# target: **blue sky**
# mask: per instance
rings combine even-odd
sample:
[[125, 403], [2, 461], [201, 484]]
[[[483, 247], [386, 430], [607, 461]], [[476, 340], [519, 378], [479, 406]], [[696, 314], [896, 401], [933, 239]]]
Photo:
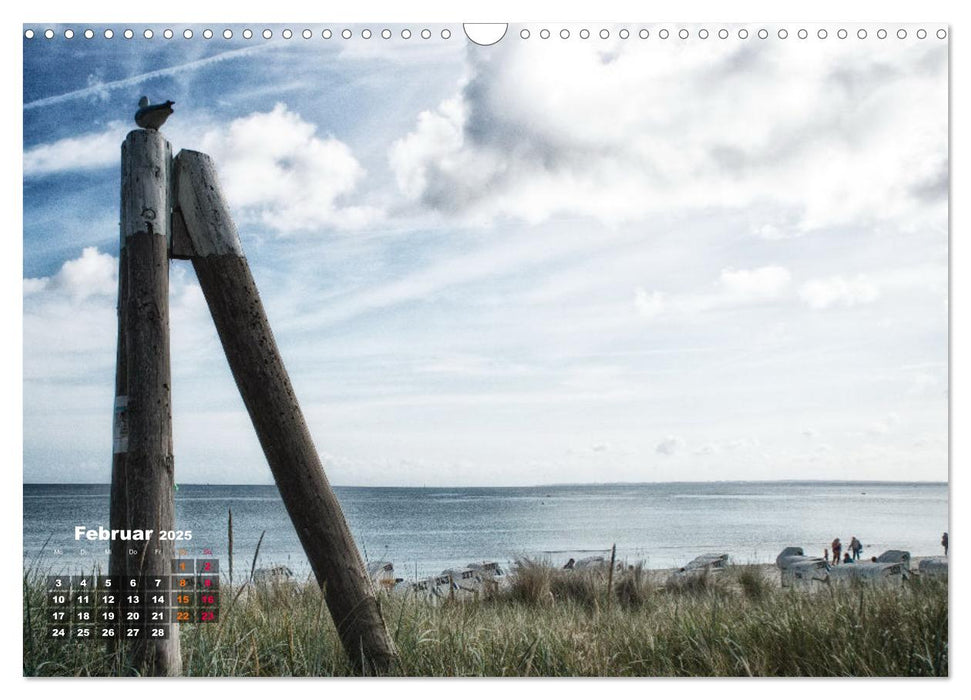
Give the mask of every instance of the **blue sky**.
[[[332, 482], [342, 484], [419, 485], [786, 478], [947, 479], [947, 42], [936, 39], [825, 39], [768, 38], [685, 40], [617, 36], [618, 26], [595, 25], [592, 38], [563, 40], [520, 36], [516, 25], [496, 47], [474, 47], [454, 25], [451, 39], [381, 38], [327, 39], [242, 39], [239, 25], [232, 40], [137, 38], [58, 39], [24, 41], [24, 480], [108, 481], [114, 356], [119, 150], [139, 96], [176, 100], [175, 113], [162, 130], [174, 147], [206, 151], [215, 158], [283, 356]], [[268, 483], [270, 478], [188, 263], [172, 265], [172, 359], [176, 466], [181, 482]]]

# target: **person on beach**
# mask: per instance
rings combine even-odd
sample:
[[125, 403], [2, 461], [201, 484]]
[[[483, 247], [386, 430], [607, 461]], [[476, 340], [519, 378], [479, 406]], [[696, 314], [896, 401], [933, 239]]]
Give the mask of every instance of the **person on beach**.
[[851, 556], [849, 552], [848, 552], [844, 554], [843, 562], [841, 563], [848, 564], [854, 563], [855, 560], [851, 558]]
[[839, 564], [841, 555], [842, 545], [840, 540], [838, 537], [833, 540], [831, 546], [833, 554], [833, 559], [832, 561], [834, 565]]
[[947, 531], [942, 534], [941, 544], [944, 549], [945, 557], [948, 553], [948, 546], [949, 540]]
[[855, 563], [860, 558], [863, 547], [862, 543], [854, 536], [853, 536], [851, 540], [850, 547], [850, 551], [852, 554], [852, 559]]

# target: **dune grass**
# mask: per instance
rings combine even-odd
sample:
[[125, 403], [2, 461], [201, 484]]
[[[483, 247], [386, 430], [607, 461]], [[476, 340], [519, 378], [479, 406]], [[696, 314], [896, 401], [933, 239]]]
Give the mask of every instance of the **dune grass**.
[[[835, 586], [810, 592], [781, 589], [757, 567], [736, 566], [716, 576], [699, 576], [666, 585], [638, 566], [615, 575], [609, 596], [603, 571], [561, 571], [538, 563], [525, 563], [504, 591], [470, 601], [445, 600], [436, 605], [408, 596], [381, 596], [382, 612], [401, 654], [400, 675], [411, 676], [946, 676], [948, 672], [948, 592], [946, 579], [917, 579], [898, 587]], [[181, 646], [186, 676], [340, 676], [353, 674], [316, 585], [253, 586], [250, 582], [241, 596], [224, 587], [219, 624], [182, 625]], [[46, 640], [42, 581], [24, 579], [24, 675], [127, 675], [130, 671], [123, 653], [94, 642]]]

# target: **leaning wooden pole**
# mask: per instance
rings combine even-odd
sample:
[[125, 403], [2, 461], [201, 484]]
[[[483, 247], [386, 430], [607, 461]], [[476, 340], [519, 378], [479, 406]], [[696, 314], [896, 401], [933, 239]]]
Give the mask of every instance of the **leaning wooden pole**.
[[[171, 234], [171, 146], [155, 129], [130, 131], [122, 147], [122, 192], [121, 231], [122, 239], [119, 310], [119, 366], [117, 372], [111, 522], [126, 529], [151, 531], [151, 537], [143, 542], [125, 542], [123, 565], [118, 559], [120, 553], [113, 548], [109, 570], [126, 578], [168, 576], [174, 553], [173, 540], [161, 540], [160, 532], [174, 530], [174, 464], [172, 438], [169, 332], [169, 245]], [[178, 626], [169, 623], [166, 637], [136, 639], [131, 648], [135, 671], [144, 675], [181, 675], [181, 664]]]
[[349, 659], [362, 672], [384, 674], [393, 671], [398, 653], [385, 625], [374, 590], [337, 499], [327, 479], [277, 346], [210, 158], [202, 153], [182, 150], [175, 160], [177, 213], [171, 256], [191, 259], [231, 369], [288, 512], [317, 579]]

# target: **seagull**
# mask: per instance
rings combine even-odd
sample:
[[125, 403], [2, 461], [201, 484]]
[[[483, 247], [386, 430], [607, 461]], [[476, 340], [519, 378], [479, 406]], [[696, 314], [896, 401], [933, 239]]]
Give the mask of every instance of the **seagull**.
[[172, 106], [174, 102], [170, 100], [160, 104], [150, 105], [147, 96], [142, 96], [138, 104], [139, 108], [135, 115], [135, 121], [138, 126], [147, 129], [157, 130], [173, 112]]

